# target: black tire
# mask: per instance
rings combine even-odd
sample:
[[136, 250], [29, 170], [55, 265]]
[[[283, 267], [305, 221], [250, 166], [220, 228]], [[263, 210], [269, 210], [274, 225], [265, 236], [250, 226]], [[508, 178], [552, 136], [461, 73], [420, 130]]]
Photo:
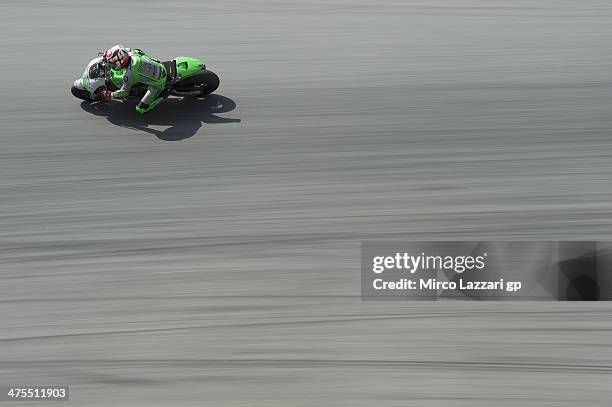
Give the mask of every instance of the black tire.
[[200, 97], [205, 96], [215, 91], [219, 87], [220, 81], [219, 77], [213, 72], [208, 70], [204, 70], [196, 74], [177, 83], [170, 93], [171, 95], [183, 97]]
[[71, 92], [76, 98], [88, 101], [92, 101], [91, 95], [90, 94], [87, 90], [83, 90], [78, 88], [73, 85], [71, 88]]

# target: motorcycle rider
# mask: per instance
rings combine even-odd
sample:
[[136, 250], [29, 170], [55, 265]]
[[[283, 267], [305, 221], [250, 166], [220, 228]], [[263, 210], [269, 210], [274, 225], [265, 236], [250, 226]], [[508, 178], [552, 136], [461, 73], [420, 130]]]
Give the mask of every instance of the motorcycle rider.
[[157, 60], [147, 55], [142, 50], [128, 48], [121, 44], [117, 44], [106, 51], [103, 56], [103, 60], [107, 61], [113, 69], [118, 70], [125, 69], [122, 88], [114, 92], [105, 90], [100, 93], [101, 98], [107, 100], [124, 98], [128, 96], [131, 87], [139, 83], [147, 84], [147, 91], [136, 107], [136, 111], [143, 113], [150, 111], [166, 97], [161, 94], [165, 87], [167, 79], [167, 74], [163, 65]]

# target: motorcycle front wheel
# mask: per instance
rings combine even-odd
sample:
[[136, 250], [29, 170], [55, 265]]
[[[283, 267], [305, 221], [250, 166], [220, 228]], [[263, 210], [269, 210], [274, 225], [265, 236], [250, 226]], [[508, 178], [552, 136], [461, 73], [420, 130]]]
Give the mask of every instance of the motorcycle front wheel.
[[88, 101], [92, 100], [90, 93], [86, 90], [84, 90], [80, 89], [73, 85], [71, 88], [71, 92], [76, 98]]

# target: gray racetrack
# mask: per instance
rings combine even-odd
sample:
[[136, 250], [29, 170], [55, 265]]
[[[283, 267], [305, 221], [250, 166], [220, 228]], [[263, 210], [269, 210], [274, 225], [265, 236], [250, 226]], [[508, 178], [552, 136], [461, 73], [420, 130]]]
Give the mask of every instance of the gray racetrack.
[[[359, 242], [363, 239], [610, 239], [612, 235], [612, 3], [608, 0], [394, 0], [236, 1], [200, 2], [192, 0], [103, 2], [10, 0], [1, 5], [0, 200], [0, 384], [65, 384], [71, 387], [71, 406], [609, 406], [612, 365], [612, 307], [608, 304], [568, 303], [373, 303], [360, 301]], [[140, 118], [131, 106], [83, 107], [68, 91], [94, 53], [118, 42], [144, 49], [164, 60], [183, 54], [202, 58], [223, 80], [217, 96], [201, 101], [170, 100], [149, 115]]]

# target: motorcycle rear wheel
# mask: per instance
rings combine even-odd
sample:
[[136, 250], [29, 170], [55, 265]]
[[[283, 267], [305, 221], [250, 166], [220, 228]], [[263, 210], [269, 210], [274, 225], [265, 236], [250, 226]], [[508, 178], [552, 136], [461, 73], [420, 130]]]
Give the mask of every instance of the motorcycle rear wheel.
[[215, 91], [219, 87], [220, 81], [219, 77], [213, 72], [208, 70], [204, 70], [177, 83], [175, 87], [171, 90], [170, 94], [175, 96], [184, 97], [203, 97]]

